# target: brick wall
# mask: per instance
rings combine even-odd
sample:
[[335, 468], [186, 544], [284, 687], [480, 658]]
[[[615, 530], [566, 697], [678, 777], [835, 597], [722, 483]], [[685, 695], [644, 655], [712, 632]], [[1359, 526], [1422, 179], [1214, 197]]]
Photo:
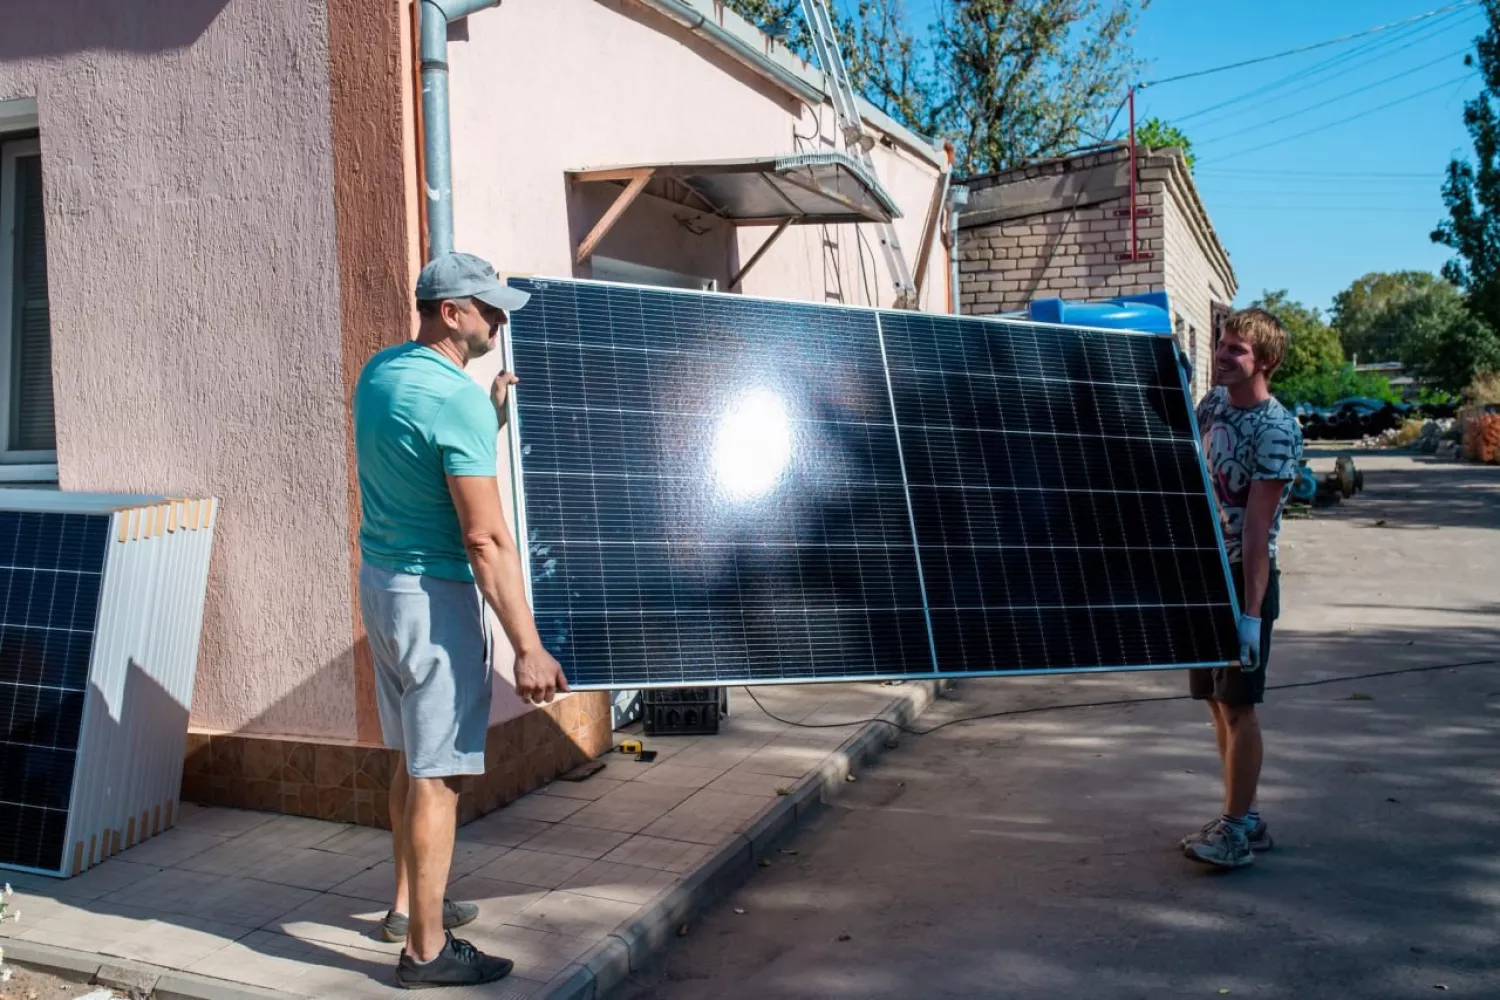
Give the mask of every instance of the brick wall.
[[1228, 306], [1235, 296], [1236, 282], [1226, 254], [1222, 250], [1186, 170], [1178, 160], [1158, 164], [1155, 157], [1142, 171], [1143, 177], [1164, 192], [1164, 281], [1180, 343], [1193, 360], [1193, 395], [1202, 395], [1210, 384], [1214, 340], [1212, 327], [1214, 303]]
[[1151, 212], [1139, 218], [1139, 249], [1152, 257], [1134, 261], [1118, 259], [1130, 249], [1128, 152], [1121, 147], [1090, 154], [1053, 160], [970, 181], [970, 202], [959, 219], [960, 311], [971, 316], [1022, 311], [1033, 298], [1058, 297], [1077, 300], [1101, 300], [1123, 295], [1167, 290], [1182, 344], [1193, 355], [1195, 394], [1205, 388], [1212, 350], [1212, 302], [1230, 303], [1235, 291], [1234, 276], [1179, 153], [1173, 149], [1140, 156], [1137, 206]]

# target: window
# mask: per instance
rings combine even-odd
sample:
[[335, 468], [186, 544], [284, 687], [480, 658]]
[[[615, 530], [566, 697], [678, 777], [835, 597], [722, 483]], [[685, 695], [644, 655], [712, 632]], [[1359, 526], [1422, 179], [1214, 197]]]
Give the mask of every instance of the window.
[[1211, 301], [1211, 328], [1212, 332], [1211, 349], [1215, 354], [1226, 323], [1232, 311], [1230, 307], [1217, 301]]
[[42, 204], [42, 174], [39, 141], [33, 137], [17, 138], [0, 135], [0, 482], [44, 482], [56, 480], [56, 448], [45, 244]]

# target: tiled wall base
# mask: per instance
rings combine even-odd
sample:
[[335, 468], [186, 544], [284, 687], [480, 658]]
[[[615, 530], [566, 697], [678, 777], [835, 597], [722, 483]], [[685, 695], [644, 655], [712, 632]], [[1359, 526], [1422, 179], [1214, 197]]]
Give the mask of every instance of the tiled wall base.
[[[388, 828], [388, 794], [397, 754], [387, 749], [256, 736], [189, 733], [181, 799], [200, 804], [253, 809]], [[607, 752], [611, 746], [610, 702], [604, 692], [584, 692], [490, 728], [487, 739], [485, 776], [466, 779], [459, 807], [461, 824], [493, 811], [577, 765]]]

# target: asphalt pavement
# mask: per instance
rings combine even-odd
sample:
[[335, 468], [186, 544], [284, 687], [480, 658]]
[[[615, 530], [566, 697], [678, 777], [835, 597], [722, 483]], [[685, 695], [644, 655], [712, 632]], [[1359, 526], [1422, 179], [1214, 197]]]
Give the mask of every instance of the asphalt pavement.
[[[1275, 686], [1262, 713], [1268, 749], [1261, 804], [1277, 845], [1249, 869], [1224, 874], [1186, 861], [1174, 844], [1219, 809], [1218, 765], [1204, 707], [1183, 699], [1081, 708], [1049, 707], [1181, 695], [1185, 677], [1158, 673], [965, 681], [917, 721], [919, 728], [986, 713], [1049, 708], [892, 738], [897, 744], [749, 880], [677, 940], [657, 970], [638, 975], [619, 996], [635, 1000], [818, 998], [1317, 998], [1500, 997], [1500, 666], [1472, 662], [1500, 658], [1500, 469], [1360, 452], [1367, 492], [1336, 509], [1287, 523], [1283, 532], [1283, 614], [1268, 679]], [[1314, 469], [1332, 468], [1329, 453], [1314, 453]]]

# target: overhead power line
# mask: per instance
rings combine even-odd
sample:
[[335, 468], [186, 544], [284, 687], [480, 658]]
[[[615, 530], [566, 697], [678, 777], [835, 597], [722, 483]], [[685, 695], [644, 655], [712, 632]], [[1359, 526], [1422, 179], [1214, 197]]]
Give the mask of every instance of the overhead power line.
[[1366, 179], [1409, 179], [1413, 178], [1434, 179], [1442, 179], [1443, 171], [1383, 172], [1307, 171], [1272, 169], [1228, 168], [1195, 168], [1195, 174], [1204, 174], [1247, 177], [1282, 178], [1286, 177], [1309, 178], [1325, 178], [1338, 181]]
[[1339, 44], [1422, 21], [1478, 4], [1479, 0], [1461, 0], [1461, 1], [1398, 21], [1329, 39], [1258, 57], [1142, 83], [1141, 88], [1163, 85], [1259, 64]]
[[1431, 218], [1441, 217], [1442, 209], [1406, 207], [1393, 207], [1385, 205], [1351, 206], [1279, 204], [1222, 204], [1215, 202], [1214, 208], [1230, 210], [1263, 212], [1330, 213], [1355, 213], [1372, 216], [1399, 214], [1421, 214]]
[[1394, 100], [1334, 121], [1323, 123], [1315, 127], [1270, 141], [1227, 153], [1210, 162], [1222, 162], [1229, 159], [1254, 153], [1358, 120], [1464, 81], [1478, 76], [1478, 72], [1470, 71], [1457, 77], [1452, 78], [1435, 85]]
[[[1305, 87], [1316, 78], [1337, 70], [1343, 70], [1341, 75], [1387, 59], [1397, 53], [1419, 45], [1466, 23], [1464, 19], [1454, 20], [1463, 11], [1451, 11], [1429, 21], [1398, 30], [1387, 36], [1356, 46], [1350, 50], [1320, 61], [1278, 79], [1187, 114], [1173, 117], [1173, 123], [1178, 125], [1232, 105], [1299, 83]], [[1216, 116], [1194, 128], [1206, 127], [1266, 104], [1273, 104], [1293, 95], [1288, 94], [1272, 97], [1226, 116]], [[1319, 80], [1312, 86], [1320, 86], [1331, 81]]]
[[1331, 97], [1321, 99], [1317, 103], [1262, 121], [1240, 127], [1233, 133], [1207, 138], [1195, 142], [1195, 147], [1208, 146], [1235, 138], [1247, 132], [1263, 129], [1287, 120], [1311, 113], [1338, 102], [1363, 95], [1374, 89], [1399, 80], [1467, 52], [1467, 46], [1435, 59]]

